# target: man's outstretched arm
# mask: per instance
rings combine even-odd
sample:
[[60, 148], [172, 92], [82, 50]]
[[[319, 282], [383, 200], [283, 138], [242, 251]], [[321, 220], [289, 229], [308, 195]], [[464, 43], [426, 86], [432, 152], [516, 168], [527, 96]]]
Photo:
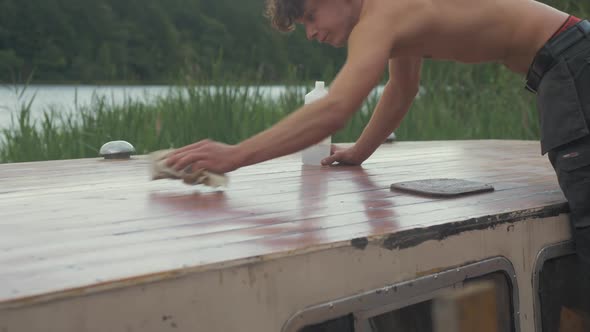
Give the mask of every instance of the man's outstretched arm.
[[368, 156], [373, 153], [392, 131], [398, 128], [402, 120], [407, 113], [419, 89], [421, 65], [422, 65], [422, 59], [418, 57], [402, 57], [389, 60], [389, 71], [390, 77], [381, 99], [376, 109], [374, 114], [356, 144], [358, 147], [358, 151]]
[[320, 141], [342, 128], [354, 112], [359, 109], [363, 101], [378, 82], [389, 57], [390, 47], [394, 39], [391, 31], [375, 24], [375, 20], [366, 19], [355, 27], [349, 39], [347, 61], [331, 85], [328, 96], [301, 108], [270, 128], [250, 138], [235, 146], [231, 146], [209, 141], [202, 141], [182, 148], [169, 158], [169, 165], [181, 170], [192, 163], [194, 168], [201, 168], [220, 173], [229, 172], [240, 167], [257, 163], [296, 152]]
[[400, 57], [389, 60], [389, 80], [384, 89], [380, 99], [368, 124], [355, 144], [348, 153], [343, 153], [343, 157], [336, 153], [325, 160], [323, 164], [330, 164], [334, 162], [341, 162], [352, 164], [360, 164], [366, 160], [383, 142], [391, 132], [398, 128], [402, 120], [407, 113], [419, 89], [420, 75], [422, 60], [420, 57]]

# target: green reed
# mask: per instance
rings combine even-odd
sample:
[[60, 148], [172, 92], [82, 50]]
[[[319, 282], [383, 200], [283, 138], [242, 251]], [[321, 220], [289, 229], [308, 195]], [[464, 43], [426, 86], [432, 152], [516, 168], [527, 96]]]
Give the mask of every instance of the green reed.
[[[243, 86], [221, 85], [214, 90], [193, 85], [183, 87], [171, 88], [168, 94], [150, 103], [139, 100], [129, 100], [122, 105], [114, 105], [105, 97], [95, 98], [91, 104], [78, 107], [74, 113], [63, 114], [55, 110], [47, 110], [39, 120], [33, 121], [31, 117], [31, 106], [33, 101], [23, 104], [11, 127], [0, 132], [0, 161], [9, 162], [96, 157], [101, 145], [110, 140], [125, 140], [131, 142], [140, 154], [163, 148], [178, 147], [206, 138], [234, 144], [268, 128], [302, 105], [305, 92], [312, 87], [290, 87], [277, 98], [271, 98], [261, 92], [260, 86]], [[492, 65], [473, 67], [450, 64], [436, 64], [426, 63], [423, 72], [423, 85], [425, 92], [418, 97], [397, 132], [398, 140], [473, 139], [499, 138], [506, 139], [538, 139], [538, 121], [533, 99], [522, 87], [522, 80], [514, 75]], [[347, 127], [333, 136], [333, 142], [354, 142], [368, 122], [379, 97], [375, 92], [369, 96], [363, 106], [349, 121]]]

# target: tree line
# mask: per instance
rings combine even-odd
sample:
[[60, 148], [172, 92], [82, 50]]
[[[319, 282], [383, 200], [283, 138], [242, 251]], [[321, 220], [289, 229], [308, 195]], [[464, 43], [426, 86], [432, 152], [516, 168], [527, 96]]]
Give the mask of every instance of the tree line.
[[[215, 79], [229, 82], [238, 80], [274, 83], [283, 83], [290, 80], [331, 80], [345, 60], [346, 51], [307, 41], [303, 30], [300, 26], [294, 33], [286, 34], [272, 30], [268, 21], [263, 15], [265, 0], [0, 0], [0, 82], [9, 83], [31, 79], [35, 83], [176, 83], [199, 79]], [[575, 0], [543, 0], [548, 4], [577, 15], [590, 13], [590, 2]]]
[[4, 0], [0, 0], [0, 80], [6, 83], [31, 78], [33, 82], [61, 83], [66, 82], [95, 83], [105, 82], [154, 83], [174, 83], [188, 78], [200, 78], [270, 82], [283, 82], [287, 79], [315, 79], [332, 77], [345, 59], [345, 50], [331, 48], [307, 41], [302, 27], [289, 35], [275, 31], [264, 16], [264, 0]]

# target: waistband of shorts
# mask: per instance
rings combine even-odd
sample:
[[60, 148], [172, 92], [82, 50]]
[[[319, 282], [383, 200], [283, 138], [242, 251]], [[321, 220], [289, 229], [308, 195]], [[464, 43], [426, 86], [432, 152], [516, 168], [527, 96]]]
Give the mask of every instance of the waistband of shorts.
[[552, 68], [562, 54], [581, 40], [585, 38], [590, 39], [590, 21], [586, 20], [581, 20], [581, 21], [550, 39], [537, 53], [528, 71], [526, 78], [526, 89], [536, 94], [539, 85], [545, 73]]

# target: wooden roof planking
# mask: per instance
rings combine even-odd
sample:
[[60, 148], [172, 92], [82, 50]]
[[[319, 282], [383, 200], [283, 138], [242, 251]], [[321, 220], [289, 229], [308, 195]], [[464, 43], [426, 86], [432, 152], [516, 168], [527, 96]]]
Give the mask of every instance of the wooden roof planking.
[[[384, 247], [401, 248], [440, 238], [475, 227], [485, 227], [514, 218], [555, 215], [567, 212], [565, 200], [547, 158], [540, 155], [538, 141], [472, 141], [399, 142], [382, 146], [360, 167], [303, 167], [298, 153], [241, 169], [230, 174], [229, 189], [218, 191], [200, 186], [194, 187], [172, 180], [150, 181], [146, 156], [138, 156], [128, 160], [85, 159], [0, 165], [0, 309], [10, 308], [173, 278], [179, 276], [286, 257], [338, 247], [362, 247], [370, 243], [379, 243]], [[489, 183], [496, 187], [494, 192], [454, 198], [427, 197], [389, 190], [394, 182], [429, 178], [458, 178]]]

